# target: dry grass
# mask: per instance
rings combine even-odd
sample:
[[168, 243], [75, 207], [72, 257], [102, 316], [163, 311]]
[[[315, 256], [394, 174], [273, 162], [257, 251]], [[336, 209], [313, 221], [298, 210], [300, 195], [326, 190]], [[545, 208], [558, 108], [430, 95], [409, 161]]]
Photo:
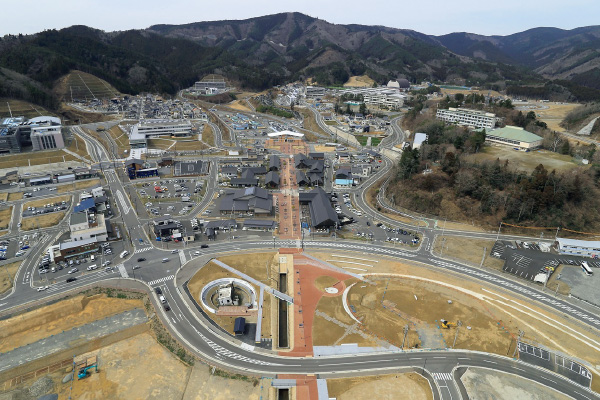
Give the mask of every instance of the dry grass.
[[463, 261], [473, 265], [479, 266], [483, 257], [484, 247], [486, 256], [483, 266], [489, 268], [498, 270], [502, 270], [504, 265], [504, 261], [490, 256], [491, 250], [495, 242], [494, 240], [484, 240], [480, 239], [444, 236], [444, 241], [441, 236], [438, 236], [434, 244], [434, 252], [439, 255], [441, 252], [442, 241], [444, 247], [442, 255], [448, 257]]
[[101, 184], [99, 179], [88, 179], [90, 180], [77, 181], [70, 184], [62, 185], [57, 187], [57, 193], [64, 193], [76, 190], [79, 190], [97, 186]]
[[[35, 104], [20, 100], [9, 99], [7, 98], [2, 98], [0, 101], [0, 115], [5, 116], [9, 116], [11, 111], [14, 116], [23, 116], [27, 119], [40, 116], [42, 115], [47, 116], [54, 116], [57, 115], [45, 109], [41, 106]], [[9, 104], [10, 106], [10, 113], [9, 110]]]
[[202, 140], [210, 146], [215, 146], [215, 135], [212, 128], [209, 124], [205, 124], [204, 129], [202, 133]]
[[8, 194], [7, 192], [3, 192], [1, 193], [0, 194], [0, 202], [4, 202], [8, 201]]
[[109, 298], [103, 295], [90, 298], [79, 296], [54, 304], [40, 308], [1, 322], [0, 326], [3, 332], [0, 344], [0, 352], [6, 352], [18, 347], [23, 346], [76, 327], [116, 314], [135, 308], [143, 308], [143, 300]]
[[368, 205], [372, 208], [377, 210], [381, 214], [387, 217], [416, 227], [427, 226], [427, 223], [421, 220], [407, 217], [387, 211], [383, 208], [379, 209], [377, 205], [376, 196], [381, 185], [385, 179], [384, 177], [382, 180], [376, 183], [369, 188], [366, 193], [365, 198]]
[[107, 132], [113, 140], [117, 145], [119, 155], [124, 155], [129, 153], [131, 149], [129, 142], [129, 138], [127, 134], [121, 129], [119, 125], [114, 125], [116, 126], [111, 127]]
[[[317, 123], [314, 114], [309, 110], [305, 108], [297, 108], [297, 111], [303, 115], [304, 119], [304, 123], [303, 125], [305, 129], [327, 136], [330, 136], [324, 131], [323, 131]], [[309, 140], [308, 138], [307, 136], [307, 140]]]
[[[12, 263], [6, 264], [0, 267], [0, 294], [6, 292], [12, 288], [12, 280], [14, 279], [17, 272], [22, 262], [23, 261], [18, 261]], [[10, 274], [10, 279], [8, 278]]]
[[8, 229], [12, 216], [13, 210], [13, 206], [9, 206], [8, 208], [1, 210], [0, 211], [0, 230], [3, 230]]
[[564, 132], [567, 130], [559, 125], [568, 114], [576, 108], [580, 106], [579, 104], [561, 104], [543, 103], [543, 107], [548, 107], [547, 109], [533, 110], [531, 111], [535, 111], [537, 115], [539, 120], [547, 123], [549, 129], [554, 130], [560, 132]]
[[149, 139], [147, 140], [148, 146], [148, 148], [155, 149], [165, 150], [174, 148], [174, 142], [170, 140], [166, 139], [158, 138], [152, 138], [154, 139]]
[[471, 162], [494, 161], [499, 158], [501, 161], [508, 160], [510, 165], [514, 168], [524, 171], [529, 172], [533, 171], [539, 164], [543, 164], [546, 169], [550, 171], [554, 169], [558, 171], [566, 171], [578, 167], [571, 156], [559, 154], [544, 150], [539, 150], [528, 152], [514, 150], [512, 147], [502, 146], [485, 146], [481, 152], [467, 156], [467, 161]]
[[372, 79], [367, 75], [364, 75], [360, 76], [351, 76], [347, 82], [342, 86], [347, 87], [361, 87], [368, 88], [372, 87], [375, 82], [373, 79]]
[[456, 230], [466, 231], [479, 232], [486, 232], [483, 228], [464, 223], [460, 223], [456, 222], [437, 220], [437, 227], [441, 229]]
[[44, 228], [54, 226], [58, 224], [64, 218], [66, 213], [63, 211], [59, 212], [55, 212], [38, 216], [23, 218], [21, 230], [26, 231], [35, 229], [40, 228]]
[[14, 193], [9, 193], [7, 197], [7, 201], [14, 201], [23, 199], [23, 192], [12, 192]]
[[28, 207], [41, 207], [47, 204], [54, 203], [59, 203], [63, 201], [67, 202], [71, 200], [71, 196], [69, 195], [61, 195], [63, 196], [58, 196], [49, 198], [45, 198], [37, 200], [30, 201], [26, 203], [22, 206], [25, 211]]
[[329, 397], [341, 400], [363, 400], [404, 398], [414, 400], [433, 400], [433, 394], [427, 380], [419, 374], [413, 373], [396, 374], [332, 379], [327, 379], [327, 384]]
[[8, 168], [21, 167], [49, 164], [50, 163], [58, 163], [68, 161], [79, 160], [79, 159], [61, 150], [51, 150], [49, 151], [29, 152], [11, 155], [4, 155], [0, 156], [0, 169]]
[[68, 150], [69, 150], [77, 154], [82, 157], [90, 159], [88, 152], [87, 153], [87, 148], [84, 140], [77, 135], [74, 134], [73, 137], [72, 141], [68, 148]]
[[235, 110], [245, 112], [252, 112], [252, 110], [248, 107], [246, 102], [241, 100], [235, 100], [228, 104], [227, 103], [227, 107], [228, 107]]

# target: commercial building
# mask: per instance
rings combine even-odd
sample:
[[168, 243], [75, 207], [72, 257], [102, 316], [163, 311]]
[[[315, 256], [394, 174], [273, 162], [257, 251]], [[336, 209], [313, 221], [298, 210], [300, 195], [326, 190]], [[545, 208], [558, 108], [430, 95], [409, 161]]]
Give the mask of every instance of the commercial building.
[[94, 237], [84, 240], [63, 242], [58, 245], [52, 247], [52, 257], [55, 262], [64, 261], [78, 256], [96, 253], [99, 250], [98, 239]]
[[313, 86], [307, 86], [305, 91], [305, 95], [307, 99], [311, 99], [322, 98], [325, 94], [325, 88], [321, 87]]
[[459, 125], [471, 126], [477, 128], [494, 129], [497, 119], [495, 114], [478, 110], [464, 109], [450, 108], [448, 109], [437, 109], [436, 118], [448, 123], [455, 123]]
[[140, 121], [138, 124], [134, 125], [130, 133], [129, 138], [130, 144], [132, 148], [142, 148], [147, 147], [147, 139], [161, 136], [180, 137], [192, 136], [192, 123], [188, 120], [151, 119]]
[[15, 118], [6, 118], [0, 121], [0, 153], [17, 153], [21, 152], [22, 147], [21, 143], [20, 132], [18, 128], [19, 125], [24, 122], [24, 117], [17, 117]]
[[[76, 242], [91, 239], [95, 239], [100, 242], [108, 240], [108, 231], [104, 215], [96, 213], [90, 208], [75, 213], [76, 208], [70, 217], [69, 226], [71, 234], [71, 239]], [[86, 199], [92, 204], [90, 205], [95, 206], [95, 203], [93, 199]]]
[[308, 205], [310, 216], [310, 225], [314, 228], [319, 229], [333, 227], [339, 222], [337, 214], [333, 208], [327, 195], [322, 188], [318, 187], [307, 193], [303, 192], [299, 193], [299, 201], [301, 205]]
[[43, 116], [29, 119], [25, 124], [21, 125], [20, 129], [24, 129], [24, 127], [30, 127], [30, 140], [34, 151], [52, 149], [61, 149], [65, 147], [64, 138], [63, 138], [61, 121], [58, 117]]
[[214, 94], [214, 92], [225, 91], [227, 88], [226, 82], [224, 78], [214, 75], [209, 75], [200, 81], [196, 82], [193, 87], [194, 91], [204, 92], [208, 94]]
[[506, 126], [506, 127], [489, 131], [486, 133], [486, 142], [495, 143], [514, 147], [526, 150], [532, 150], [541, 147], [544, 138], [527, 131], [522, 128], [513, 126]]
[[198, 160], [188, 161], [175, 161], [174, 165], [173, 174], [175, 176], [193, 176], [204, 175], [208, 174], [210, 162], [206, 162]]
[[222, 215], [240, 213], [244, 213], [260, 215], [269, 215], [272, 213], [273, 205], [273, 196], [265, 189], [257, 187], [250, 187], [248, 188], [235, 190], [231, 190], [224, 194], [219, 205], [219, 210]]
[[272, 220], [256, 219], [249, 219], [244, 221], [242, 230], [267, 231], [271, 231], [271, 232], [275, 230], [277, 226], [276, 222]]
[[382, 108], [393, 110], [397, 110], [403, 107], [406, 96], [400, 93], [397, 89], [391, 88], [364, 88], [360, 89], [339, 90], [338, 94], [341, 95], [348, 94], [357, 95], [361, 95], [365, 104]]
[[558, 244], [558, 252], [561, 254], [567, 254], [580, 256], [587, 257], [596, 258], [600, 257], [600, 241], [590, 241], [570, 239], [557, 238], [556, 240]]

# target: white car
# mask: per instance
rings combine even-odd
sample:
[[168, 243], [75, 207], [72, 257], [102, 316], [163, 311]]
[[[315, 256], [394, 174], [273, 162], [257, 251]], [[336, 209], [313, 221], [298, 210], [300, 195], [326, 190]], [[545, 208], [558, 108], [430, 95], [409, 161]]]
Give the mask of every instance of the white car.
[[50, 287], [48, 286], [44, 286], [42, 287], [38, 287], [37, 290], [39, 292], [46, 290]]
[[195, 251], [194, 254], [195, 256], [199, 256], [201, 254], [200, 251]]

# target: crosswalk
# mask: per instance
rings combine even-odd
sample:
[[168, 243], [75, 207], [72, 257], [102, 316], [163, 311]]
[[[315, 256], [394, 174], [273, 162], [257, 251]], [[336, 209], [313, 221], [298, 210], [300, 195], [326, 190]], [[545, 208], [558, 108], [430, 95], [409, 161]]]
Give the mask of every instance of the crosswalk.
[[438, 381], [452, 381], [453, 379], [452, 373], [432, 373], [433, 378]]
[[118, 266], [117, 264], [117, 269], [118, 269], [120, 273], [123, 278], [128, 278], [129, 276], [125, 268], [124, 264], [119, 264]]
[[181, 263], [181, 265], [184, 265], [187, 261], [187, 259], [184, 251], [179, 251], [179, 255]]
[[174, 278], [174, 275], [170, 275], [159, 279], [148, 282], [149, 285], [151, 286], [162, 283], [166, 281], [171, 280]]
[[148, 247], [136, 249], [134, 250], [134, 254], [136, 254], [147, 251], [153, 249], [153, 247], [151, 246]]

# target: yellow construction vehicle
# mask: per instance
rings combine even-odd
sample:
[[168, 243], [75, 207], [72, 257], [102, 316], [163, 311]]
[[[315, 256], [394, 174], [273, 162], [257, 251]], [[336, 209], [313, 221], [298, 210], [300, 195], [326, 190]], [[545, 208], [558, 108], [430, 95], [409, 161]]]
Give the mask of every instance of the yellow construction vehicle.
[[440, 320], [441, 324], [441, 328], [444, 329], [448, 329], [452, 327], [456, 327], [457, 325], [456, 323], [450, 322], [446, 320], [442, 319]]

